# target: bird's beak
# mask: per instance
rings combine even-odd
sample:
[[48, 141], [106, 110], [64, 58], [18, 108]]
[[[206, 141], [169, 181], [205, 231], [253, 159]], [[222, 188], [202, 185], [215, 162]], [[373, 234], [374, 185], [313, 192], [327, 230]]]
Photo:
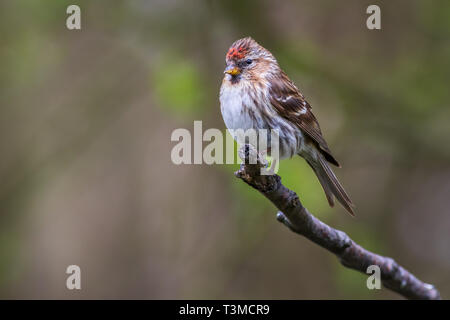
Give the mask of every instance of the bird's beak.
[[224, 71], [224, 73], [229, 74], [233, 76], [239, 75], [241, 73], [241, 69], [234, 65], [229, 65], [229, 67], [228, 65]]

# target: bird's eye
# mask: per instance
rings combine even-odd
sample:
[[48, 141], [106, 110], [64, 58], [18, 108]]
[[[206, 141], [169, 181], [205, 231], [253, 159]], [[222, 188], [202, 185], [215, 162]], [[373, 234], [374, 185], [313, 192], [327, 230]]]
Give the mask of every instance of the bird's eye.
[[248, 59], [244, 62], [247, 62], [245, 63], [249, 65], [253, 62], [252, 59]]

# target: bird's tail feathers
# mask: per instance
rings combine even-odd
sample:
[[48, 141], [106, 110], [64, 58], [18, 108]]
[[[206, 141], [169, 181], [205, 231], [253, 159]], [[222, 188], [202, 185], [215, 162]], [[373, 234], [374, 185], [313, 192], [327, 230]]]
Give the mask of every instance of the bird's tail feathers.
[[354, 206], [352, 202], [349, 197], [325, 159], [321, 153], [317, 153], [317, 160], [313, 161], [307, 160], [308, 164], [312, 167], [317, 176], [320, 183], [324, 191], [330, 206], [333, 207], [334, 205], [334, 196], [338, 200], [347, 211], [353, 216], [355, 215], [353, 210]]

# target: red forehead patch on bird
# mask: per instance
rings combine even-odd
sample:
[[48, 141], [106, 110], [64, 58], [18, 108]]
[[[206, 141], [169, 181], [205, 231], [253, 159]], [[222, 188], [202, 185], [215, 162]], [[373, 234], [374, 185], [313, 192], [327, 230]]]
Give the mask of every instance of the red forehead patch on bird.
[[231, 48], [230, 48], [227, 54], [227, 58], [233, 58], [242, 59], [245, 55], [247, 52], [247, 51], [244, 47], [240, 47], [237, 49], [233, 47]]

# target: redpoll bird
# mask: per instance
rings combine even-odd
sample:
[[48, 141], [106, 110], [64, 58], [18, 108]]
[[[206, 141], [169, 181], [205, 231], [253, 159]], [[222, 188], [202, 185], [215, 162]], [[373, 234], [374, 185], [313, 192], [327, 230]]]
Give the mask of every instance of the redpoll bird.
[[328, 163], [341, 167], [334, 157], [322, 135], [318, 122], [312, 112], [310, 106], [298, 89], [279, 66], [277, 61], [273, 55], [251, 38], [247, 37], [234, 42], [227, 53], [225, 75], [220, 92], [220, 101], [222, 115], [227, 128], [233, 130], [240, 129], [244, 130], [257, 129], [277, 130], [279, 138], [279, 155], [281, 159], [299, 155], [304, 158], [314, 171], [324, 191], [330, 206], [334, 206], [334, 196], [349, 213], [354, 215], [352, 202], [330, 167]]

